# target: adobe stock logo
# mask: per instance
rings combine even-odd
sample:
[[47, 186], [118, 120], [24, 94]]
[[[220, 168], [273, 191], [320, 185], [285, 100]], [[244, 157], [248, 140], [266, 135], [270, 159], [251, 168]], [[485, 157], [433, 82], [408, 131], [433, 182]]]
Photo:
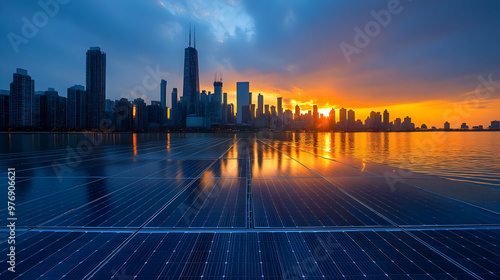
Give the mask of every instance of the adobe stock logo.
[[21, 30], [21, 35], [14, 32], [9, 32], [7, 36], [15, 53], [19, 53], [19, 46], [22, 44], [27, 44], [29, 40], [35, 37], [38, 33], [40, 29], [44, 27], [49, 23], [49, 19], [54, 17], [58, 14], [60, 10], [60, 6], [67, 4], [70, 0], [40, 0], [37, 2], [41, 9], [36, 12], [32, 14], [31, 20], [25, 16], [20, 19], [23, 23]]
[[344, 41], [338, 45], [339, 46], [347, 62], [350, 63], [352, 60], [351, 56], [354, 54], [360, 54], [364, 48], [365, 48], [371, 43], [372, 39], [378, 36], [382, 30], [382, 29], [387, 27], [391, 23], [393, 15], [397, 15], [403, 11], [403, 8], [399, 0], [389, 0], [387, 4], [387, 9], [383, 9], [377, 12], [373, 10], [370, 13], [374, 20], [372, 20], [366, 23], [363, 30], [357, 26], [354, 27], [355, 34], [353, 38], [353, 44], [350, 44]]

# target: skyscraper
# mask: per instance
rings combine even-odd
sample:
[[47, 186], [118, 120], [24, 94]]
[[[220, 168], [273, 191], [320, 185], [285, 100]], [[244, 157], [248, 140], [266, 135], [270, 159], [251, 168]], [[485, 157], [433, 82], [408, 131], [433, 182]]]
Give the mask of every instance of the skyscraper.
[[175, 126], [179, 123], [178, 119], [180, 115], [178, 103], [178, 97], [177, 88], [173, 88], [171, 95], [171, 117], [170, 115], [172, 125]]
[[282, 126], [283, 122], [283, 112], [282, 101], [282, 97], [278, 97], [277, 100], [277, 126], [280, 127]]
[[388, 130], [390, 128], [389, 125], [389, 114], [386, 108], [383, 113], [383, 128], [384, 130]]
[[45, 92], [46, 101], [45, 105], [46, 107], [45, 111], [46, 113], [46, 124], [48, 129], [53, 129], [57, 128], [57, 126], [58, 110], [61, 108], [58, 108], [58, 97], [59, 99], [58, 93], [55, 89], [51, 88], [50, 88]]
[[258, 104], [257, 113], [257, 117], [262, 117], [262, 116], [264, 113], [264, 99], [263, 95], [259, 93], [258, 96]]
[[[447, 120], [444, 124], [444, 130], [450, 130], [450, 124]], [[405, 117], [405, 121], [406, 123], [406, 119]], [[411, 118], [410, 121], [411, 123]]]
[[87, 127], [90, 129], [99, 129], [104, 116], [105, 109], [106, 89], [106, 54], [98, 47], [91, 47], [86, 54], [86, 81], [87, 103]]
[[222, 107], [223, 117], [223, 121], [224, 123], [228, 123], [229, 121], [228, 115], [228, 111], [227, 106], [228, 106], [227, 99], [227, 92], [224, 92], [223, 95], [223, 103]]
[[355, 113], [351, 108], [348, 112], [348, 125], [347, 130], [350, 131], [354, 131], [355, 129], [356, 120], [355, 119]]
[[194, 47], [191, 47], [191, 29], [190, 27], [189, 36], [189, 46], [185, 49], [184, 66], [183, 91], [183, 96], [187, 101], [187, 110], [186, 114], [191, 115], [199, 115], [199, 106], [200, 108], [199, 99], [200, 90], [199, 83], [198, 55], [196, 48], [196, 38], [194, 33]]
[[317, 105], [313, 105], [313, 122], [314, 126], [317, 126], [319, 122], [319, 116], [318, 107]]
[[335, 115], [335, 110], [336, 109], [332, 108], [329, 113], [329, 126], [331, 130], [332, 128], [332, 131], [335, 127], [336, 122]]
[[347, 130], [347, 122], [346, 109], [341, 107], [339, 115], [340, 129], [343, 131]]
[[9, 122], [11, 128], [29, 128], [32, 126], [34, 94], [34, 82], [28, 74], [27, 70], [17, 68], [16, 73], [13, 74], [13, 81], [10, 85], [9, 112]]
[[249, 82], [237, 82], [237, 110], [236, 114], [237, 116], [237, 123], [240, 124], [244, 123], [243, 116], [244, 115], [243, 110], [243, 106], [247, 106], [248, 110], [251, 108], [249, 106], [251, 102], [249, 88]]
[[0, 90], [0, 130], [7, 130], [9, 127], [9, 105], [10, 91], [8, 90]]
[[160, 110], [160, 114], [163, 114], [162, 120], [166, 120], [167, 114], [167, 90], [166, 92], [167, 85], [167, 81], [163, 79], [161, 80], [160, 95]]
[[218, 80], [220, 81], [214, 81], [213, 86], [214, 84], [214, 91], [212, 103], [214, 104], [214, 113], [216, 121], [220, 122], [222, 119], [222, 89], [223, 85], [222, 80]]
[[294, 120], [296, 121], [300, 120], [300, 108], [298, 104], [295, 107], [295, 111]]
[[86, 117], [86, 97], [85, 88], [81, 85], [75, 85], [67, 89], [67, 124], [68, 128], [73, 129], [84, 129], [86, 125], [85, 123]]

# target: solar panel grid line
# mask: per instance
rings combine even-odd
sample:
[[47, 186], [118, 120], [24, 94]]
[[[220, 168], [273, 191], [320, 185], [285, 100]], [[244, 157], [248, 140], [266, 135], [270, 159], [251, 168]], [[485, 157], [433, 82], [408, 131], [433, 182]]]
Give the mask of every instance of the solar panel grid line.
[[[426, 243], [418, 239], [417, 240], [427, 247], [433, 251], [434, 251], [442, 256], [446, 259], [454, 264], [472, 276], [477, 279], [482, 279], [474, 273], [458, 263], [438, 250]], [[329, 182], [334, 186], [367, 208], [383, 218], [395, 226], [399, 226], [397, 224], [371, 207], [362, 202], [361, 201], [345, 191], [327, 179], [321, 176], [320, 177]], [[416, 236], [415, 236], [410, 233], [406, 231], [404, 231], [408, 234], [413, 237], [416, 238]]]
[[485, 211], [490, 212], [494, 214], [500, 215], [500, 213], [496, 211], [471, 203], [455, 198], [438, 193], [415, 185], [407, 182], [404, 183], [415, 188], [420, 189], [427, 192], [431, 193], [435, 195], [443, 197], [462, 203], [478, 208]]
[[[101, 196], [100, 196], [93, 201], [89, 202], [71, 210], [72, 211], [76, 211], [84, 207], [85, 207], [91, 203], [100, 200], [102, 200], [111, 195], [119, 191], [127, 188], [131, 185], [136, 184], [142, 180], [142, 178], [139, 178], [133, 182], [122, 187], [105, 195]], [[42, 226], [64, 215], [66, 213], [62, 213], [62, 214], [41, 224]], [[123, 172], [130, 172], [130, 170], [126, 170]], [[163, 161], [161, 160], [157, 160], [159, 161], [154, 161], [156, 162]], [[219, 145], [222, 143], [219, 143], [215, 145]], [[206, 148], [204, 149], [210, 149], [210, 147]], [[148, 163], [151, 164], [153, 163]], [[140, 167], [135, 167], [138, 168]], [[116, 176], [119, 174], [115, 175]]]
[[[212, 211], [216, 200], [223, 199], [224, 202], [227, 202], [228, 191], [223, 189], [218, 191], [219, 186], [220, 178], [213, 178], [213, 184], [209, 183], [203, 186], [203, 190], [198, 193], [197, 197], [193, 199], [191, 205], [186, 205], [187, 209], [186, 213], [179, 217], [179, 219], [171, 225], [174, 227], [178, 226], [180, 221], [183, 220], [187, 223], [186, 226], [189, 227], [194, 226], [193, 224], [197, 223], [201, 223], [201, 227], [204, 227], [207, 222], [208, 222], [206, 218], [210, 216], [210, 212]], [[192, 219], [188, 218], [187, 214], [194, 215]], [[219, 217], [219, 222], [223, 222], [221, 220], [222, 216]], [[208, 188], [209, 192], [205, 193]], [[198, 202], [199, 199], [202, 202]], [[217, 191], [217, 194], [214, 193]], [[215, 199], [213, 198], [215, 195]]]
[[[32, 248], [36, 248], [37, 244], [36, 241], [30, 244], [30, 245], [23, 248], [17, 252], [18, 258], [19, 256], [23, 257], [24, 252], [26, 252]], [[24, 234], [27, 232], [23, 232], [23, 233], [18, 241], [19, 242], [28, 241], [26, 240], [36, 239], [35, 235], [28, 234]], [[23, 263], [29, 261], [29, 257], [30, 258], [34, 257], [34, 253], [26, 256], [26, 258], [22, 259], [20, 263]], [[1, 270], [0, 274], [9, 273], [7, 269], [6, 269], [2, 271]], [[42, 241], [50, 237], [50, 235], [46, 237], [41, 239], [41, 241]], [[2, 251], [6, 250], [4, 247]], [[53, 244], [54, 242], [50, 243], [47, 244]], [[27, 239], [23, 240], [23, 237]], [[5, 242], [7, 241], [3, 242], [1, 243], [7, 243]]]
[[[165, 188], [156, 188], [160, 185], [162, 185], [166, 182], [162, 180], [155, 181], [149, 180], [147, 182], [152, 184], [142, 184], [134, 188], [135, 192], [128, 191], [120, 193], [114, 196], [112, 201], [97, 202], [87, 209], [74, 214], [81, 218], [76, 222], [87, 219], [87, 224], [80, 225], [84, 227], [89, 226], [94, 226], [98, 227], [106, 224], [106, 222], [116, 217], [121, 217], [119, 220], [107, 226], [113, 227], [118, 226], [120, 222], [133, 215], [137, 215], [136, 217], [131, 219], [125, 224], [121, 224], [122, 227], [126, 227], [133, 226], [134, 221], [142, 217], [143, 214], [147, 213], [149, 209], [153, 209], [157, 203], [161, 203], [161, 197], [167, 197], [171, 193], [179, 190], [182, 184], [178, 185], [171, 189]], [[67, 220], [76, 218], [72, 216], [53, 225], [55, 226], [64, 225]], [[106, 219], [98, 223], [94, 222], [99, 219], [105, 216], [108, 216]], [[112, 216], [109, 216], [109, 214], [114, 209], [116, 213]], [[94, 220], [88, 220], [88, 216], [93, 216]], [[139, 210], [142, 214], [136, 214]], [[96, 214], [100, 212], [99, 216]], [[78, 225], [74, 223], [71, 225]], [[134, 226], [140, 226], [138, 224]], [[109, 207], [110, 211], [107, 210]]]
[[[220, 185], [220, 178], [214, 178], [214, 183], [208, 194], [202, 193], [200, 192], [199, 196], [203, 195], [205, 198], [202, 203], [197, 212], [191, 220], [190, 226], [199, 222], [202, 228], [207, 226], [208, 218], [211, 214], [214, 209], [214, 205], [217, 205], [217, 201], [221, 200], [224, 201], [224, 206], [227, 202], [227, 199], [229, 194], [229, 190]], [[220, 224], [225, 222], [222, 221], [222, 215], [220, 215], [216, 225], [215, 226], [216, 228], [222, 225]], [[210, 187], [210, 184], [206, 187]], [[222, 210], [221, 213], [225, 213]], [[205, 188], [203, 191], [207, 190]]]
[[[116, 208], [123, 205], [129, 205], [129, 200], [135, 201], [141, 193], [136, 194], [132, 194], [132, 195], [128, 201], [124, 201], [120, 200], [118, 205], [114, 205], [116, 200], [110, 201], [102, 201], [95, 203], [88, 204], [92, 207], [82, 211], [79, 211], [77, 215], [80, 216], [86, 215], [86, 212], [90, 212], [93, 213], [93, 220], [88, 221], [88, 223], [82, 225], [83, 227], [88, 226], [93, 222], [98, 219], [103, 217], [107, 211], [108, 208]], [[65, 224], [65, 222], [75, 217], [66, 217], [66, 219], [60, 219], [60, 221], [53, 226], [61, 226]], [[97, 210], [102, 213], [98, 216], [95, 215]], [[144, 192], [146, 192], [146, 189], [142, 188], [140, 189]], [[83, 219], [91, 215], [87, 215], [82, 218]], [[105, 222], [104, 220], [101, 224]], [[110, 218], [112, 217], [107, 217]]]
[[[37, 197], [35, 200], [45, 199], [47, 197], [55, 194], [57, 193], [51, 193], [41, 196]], [[85, 184], [81, 184], [83, 185], [79, 185], [60, 191], [63, 192], [67, 192], [77, 187], [87, 185]], [[131, 169], [130, 169], [122, 172], [114, 175], [115, 176], [107, 177], [108, 178], [117, 177], [122, 174], [130, 171]], [[158, 160], [158, 161], [151, 163], [150, 164], [156, 163], [156, 162], [160, 162], [162, 160]], [[17, 205], [19, 206], [23, 204], [24, 203], [22, 202]], [[135, 168], [131, 168], [133, 169], [132, 170], [137, 168], [141, 168], [142, 167], [137, 167]], [[31, 202], [33, 201], [26, 201], [25, 203]], [[89, 183], [91, 183], [90, 181]], [[102, 181], [102, 178], [101, 179]]]
[[[337, 163], [357, 169], [359, 169], [357, 167], [349, 164], [344, 163], [334, 159], [322, 156], [312, 152], [306, 150], [300, 147], [292, 145], [285, 143], [282, 141], [273, 141], [275, 142], [286, 146], [293, 147], [300, 150], [301, 151], [318, 157], [336, 162]], [[369, 171], [364, 171], [368, 173], [369, 173], [373, 176], [378, 177], [382, 177], [382, 176], [373, 172]], [[285, 153], [284, 154], [294, 159], [292, 156]], [[275, 147], [270, 146], [273, 148]], [[282, 152], [279, 150], [278, 150], [278, 151]]]
[[[80, 159], [79, 163], [80, 162], [99, 161], [105, 158], [110, 159], [108, 158], [117, 157], [121, 155], [133, 155], [133, 151], [130, 151], [130, 147], [129, 147], [122, 149], [127, 151], [120, 153], [113, 153], [113, 155], [104, 155], [100, 157], [92, 157], [85, 160]], [[37, 167], [19, 170], [19, 171], [23, 171], [39, 169], [47, 167], [49, 165], [37, 164]], [[161, 148], [154, 146], [153, 147], [149, 149], [159, 150], [158, 151], [147, 153], [145, 154], [150, 154], [162, 152], [165, 151]], [[70, 153], [66, 150], [62, 151], [60, 151], [58, 157], [55, 159], [60, 159], [62, 154], [67, 155]], [[67, 163], [58, 164], [54, 164], [54, 161], [50, 160], [50, 165], [51, 167], [60, 165], [64, 165]], [[97, 146], [98, 149], [102, 149], [102, 147]], [[35, 159], [39, 159], [39, 157], [34, 157]], [[34, 162], [37, 163], [41, 163], [39, 162]], [[46, 161], [49, 162], [49, 160]]]
[[[48, 154], [48, 155], [60, 153], [58, 152], [62, 151], [66, 149], [56, 149], [54, 150], [47, 150], [33, 151], [27, 152], [9, 153], [9, 155], [8, 156], [4, 155], [0, 155], [0, 159], [6, 158], [10, 158], [10, 156], [29, 156], [26, 158], [35, 158], [40, 154]], [[128, 146], [118, 145], [104, 145], [100, 147], [110, 148], [108, 149], [115, 148], [121, 148], [125, 150], [130, 148]], [[138, 144], [140, 144], [152, 146], [156, 146], [157, 144], [158, 143], [165, 142], [165, 140], [159, 140], [157, 141], [153, 141], [141, 143]], [[175, 138], [171, 139], [174, 140], [178, 140]]]
[[[131, 235], [132, 236], [122, 243], [120, 247], [107, 257], [107, 260], [111, 258], [124, 246], [135, 236], [139, 233], [140, 229], [144, 228], [147, 224], [153, 220], [162, 210], [166, 208], [169, 203], [176, 198], [173, 198], [161, 208], [152, 216], [147, 220], [143, 223], [137, 231]], [[89, 279], [104, 266], [105, 262], [100, 262], [93, 270], [93, 271], [86, 275], [84, 279]], [[186, 186], [178, 195], [186, 190], [195, 180], [190, 181]], [[234, 143], [223, 153], [220, 155], [219, 160], [232, 146], [236, 144], [238, 140]], [[214, 161], [210, 166], [205, 169], [205, 171], [209, 169], [216, 161]], [[201, 173], [196, 177], [198, 178], [203, 174]], [[220, 143], [224, 143], [227, 141], [223, 141]]]
[[[141, 228], [145, 227], [147, 224], [155, 219], [168, 205], [170, 203], [188, 188], [198, 179], [200, 178], [203, 173], [204, 172], [209, 169], [214, 163], [215, 165], [216, 160], [215, 160], [197, 176], [197, 177], [187, 184], [185, 188], [174, 197], [160, 209], [142, 225], [141, 224]], [[230, 149], [235, 143], [233, 143], [226, 151]], [[222, 153], [222, 155], [218, 158], [220, 159], [224, 153]]]
[[[446, 231], [447, 235], [449, 233], [455, 235], [455, 238], [451, 238], [439, 231], [429, 231], [415, 234], [423, 238], [433, 246], [439, 249], [450, 256], [459, 263], [467, 267], [473, 264], [475, 272], [479, 273], [480, 269], [482, 273], [487, 272], [492, 276], [500, 274], [500, 264], [489, 261], [495, 259], [500, 260], [500, 250], [497, 248], [497, 253], [487, 248], [496, 247], [495, 244], [485, 243], [487, 247], [479, 245], [478, 242], [483, 240], [481, 238], [474, 236], [474, 242], [469, 240], [458, 234], [459, 233], [464, 234], [466, 231]], [[456, 237], [460, 239], [460, 243], [456, 241]]]
[[129, 184], [127, 184], [116, 190], [108, 193], [104, 195], [100, 196], [94, 200], [91, 201], [65, 212], [42, 223], [33, 227], [35, 228], [39, 226], [44, 226], [57, 219], [64, 216], [71, 212], [77, 211], [97, 201], [103, 200], [115, 193], [128, 187], [142, 180], [140, 179], [137, 180]]
[[[407, 184], [427, 192], [433, 193], [446, 198], [446, 199], [450, 199], [470, 205], [487, 211], [492, 212], [496, 214], [500, 214], [500, 213], [497, 212], [477, 205], [468, 203], [464, 201], [460, 200], [447, 196], [437, 193], [431, 191], [420, 187], [409, 184]], [[312, 154], [319, 157], [323, 157], [322, 156], [308, 151], [303, 151]], [[322, 158], [324, 158], [335, 161], [336, 160], [324, 157]], [[283, 143], [283, 145], [291, 146], [289, 144]], [[381, 175], [373, 174], [379, 176]]]
[[[378, 211], [384, 211], [384, 215], [390, 215], [392, 219], [391, 220], [396, 224], [400, 225], [405, 223], [402, 217], [406, 218], [408, 220], [413, 220], [416, 222], [413, 224], [418, 224], [420, 223], [396, 209], [394, 209], [395, 204], [387, 199], [387, 197], [377, 195], [377, 193], [370, 193], [370, 194], [363, 192], [363, 190], [358, 188], [356, 191], [357, 196], [369, 200], [375, 200], [371, 204], [377, 207]], [[398, 213], [399, 217], [394, 215], [394, 211]], [[426, 208], [426, 205], [420, 205], [424, 208]]]
[[[330, 181], [326, 178], [315, 172], [315, 171], [304, 165], [307, 168], [318, 175], [319, 177], [328, 182], [343, 193], [345, 194], [359, 203], [384, 219], [395, 226], [397, 226], [397, 224], [396, 224], [380, 213], [367, 205], [363, 203], [355, 197], [345, 191]], [[297, 159], [292, 158], [301, 164]], [[271, 148], [275, 149], [275, 148], [271, 146]], [[276, 151], [280, 152], [279, 150]]]
[[[355, 195], [364, 202], [382, 213], [397, 224], [402, 225], [414, 224], [433, 225], [437, 225], [445, 223], [458, 224], [475, 224], [500, 223], [500, 217], [494, 214], [470, 205], [457, 200], [449, 199], [445, 196], [434, 196], [433, 194], [420, 189], [415, 189], [405, 183], [400, 183], [396, 189], [390, 191], [390, 195], [384, 195], [390, 190], [382, 191], [382, 182], [363, 179], [351, 180], [347, 183], [341, 179], [332, 179], [335, 184], [349, 192], [355, 192]], [[406, 210], [409, 206], [419, 210], [419, 215], [415, 216], [416, 212], [412, 211], [402, 212], [398, 210], [402, 208]], [[409, 205], [403, 205], [400, 201], [407, 201]], [[424, 216], [420, 213], [428, 213]]]
[[227, 251], [229, 247], [230, 243], [230, 234], [215, 234], [211, 248], [209, 252], [210, 253], [207, 259], [207, 264], [204, 268], [202, 274], [205, 278], [218, 277], [219, 279], [224, 275], [227, 258]]
[[[103, 155], [102, 157], [98, 157], [94, 156], [87, 159], [85, 159], [79, 158], [78, 164], [82, 164], [82, 162], [89, 164], [88, 160], [89, 161], [95, 161], [99, 162], [103, 157], [109, 158], [116, 157], [122, 155], [122, 154], [133, 155], [132, 152], [125, 152], [127, 153], [109, 155]], [[57, 163], [56, 165], [53, 161], [50, 165], [50, 169], [51, 170], [56, 170], [57, 167], [61, 166], [65, 167], [64, 166], [68, 164], [66, 162], [62, 163]], [[43, 165], [35, 168], [31, 168], [19, 170], [18, 169], [19, 173], [20, 173], [37, 169], [44, 169], [49, 168], [48, 166], [43, 166]], [[164, 152], [164, 148], [154, 148], [160, 150], [156, 152], [145, 153], [148, 154], [152, 154], [157, 153]], [[121, 172], [112, 177], [115, 177], [124, 173], [126, 172]], [[176, 148], [179, 149], [186, 146], [188, 144], [183, 145]], [[130, 159], [126, 159], [122, 160], [118, 160], [119, 162], [122, 161], [127, 161]], [[181, 151], [176, 154], [183, 152]], [[105, 164], [104, 162], [100, 165]], [[203, 143], [205, 142], [200, 142]], [[102, 147], [97, 147], [100, 148]]]
[[180, 274], [179, 278], [186, 277], [199, 277], [201, 278], [204, 267], [209, 254], [208, 249], [212, 244], [213, 234], [197, 234], [197, 238], [193, 245], [189, 256], [186, 261], [182, 271]]
[[246, 217], [245, 224], [246, 228], [254, 228], [253, 218], [254, 208], [253, 202], [252, 175], [252, 169], [251, 160], [252, 159], [248, 158], [247, 163], [247, 169], [246, 196]]
[[422, 244], [445, 259], [461, 269], [467, 273], [472, 277], [476, 279], [483, 279], [477, 275], [477, 274], [470, 270], [439, 250], [435, 248], [426, 242], [419, 238], [411, 232], [407, 231], [403, 231], [405, 233], [421, 243]]

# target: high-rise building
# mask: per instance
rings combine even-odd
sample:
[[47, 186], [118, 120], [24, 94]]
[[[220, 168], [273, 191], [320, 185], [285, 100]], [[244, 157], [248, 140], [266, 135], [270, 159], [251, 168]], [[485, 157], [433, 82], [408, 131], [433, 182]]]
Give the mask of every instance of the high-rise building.
[[264, 114], [264, 97], [263, 95], [259, 93], [258, 96], [258, 101], [257, 116], [258, 118], [263, 116]]
[[341, 108], [339, 114], [340, 129], [343, 131], [346, 131], [347, 129], [347, 110], [345, 108]]
[[396, 118], [394, 121], [394, 129], [397, 130], [401, 130], [402, 128], [402, 122], [401, 118]]
[[[216, 121], [220, 123], [223, 119], [223, 95], [222, 91], [223, 85], [222, 80], [218, 80], [220, 81], [214, 81], [213, 86], [214, 84], [214, 90], [213, 99], [215, 99], [211, 102], [214, 104], [214, 108], [215, 112], [214, 111]], [[226, 103], [227, 101], [227, 95], [226, 97]]]
[[249, 105], [251, 104], [251, 96], [249, 90], [249, 82], [237, 82], [237, 105], [236, 103], [237, 109], [236, 115], [237, 117], [237, 123], [240, 124], [250, 121], [248, 120], [244, 120], [243, 117], [244, 113], [243, 112], [243, 106], [247, 106], [248, 110], [250, 109]]
[[235, 114], [234, 107], [235, 109], [234, 103], [233, 105], [232, 103], [227, 105], [227, 109], [228, 123], [235, 123], [234, 114]]
[[47, 118], [46, 109], [46, 99], [45, 92], [43, 91], [35, 91], [34, 100], [33, 112], [33, 116], [32, 127], [36, 129], [46, 129], [46, 122]]
[[314, 126], [317, 126], [319, 122], [319, 116], [318, 107], [317, 105], [313, 105], [313, 122]]
[[283, 113], [282, 101], [282, 97], [278, 97], [277, 100], [277, 112], [278, 118], [282, 118], [281, 117]]
[[413, 130], [414, 130], [414, 125], [411, 121], [411, 118], [408, 116], [404, 118], [402, 125], [402, 130], [408, 131]]
[[332, 131], [335, 127], [336, 121], [335, 114], [335, 110], [336, 109], [332, 108], [329, 113], [329, 126], [331, 130], [332, 128]]
[[491, 121], [491, 125], [489, 127], [490, 130], [499, 130], [500, 128], [500, 121], [494, 120], [496, 121]]
[[137, 130], [143, 130], [147, 128], [148, 124], [147, 119], [148, 121], [147, 107], [145, 101], [141, 98], [136, 98], [133, 102], [133, 110], [134, 124], [134, 128]]
[[58, 107], [56, 122], [56, 128], [59, 129], [66, 129], [67, 127], [67, 118], [66, 120], [67, 114], [67, 98], [62, 96], [58, 96], [57, 99], [57, 109]]
[[354, 127], [356, 126], [355, 113], [351, 108], [348, 112], [348, 119], [347, 121], [348, 125], [347, 130], [349, 131], [353, 131], [357, 128]]
[[298, 104], [295, 107], [295, 112], [294, 119], [295, 121], [299, 121], [300, 119], [300, 114], [301, 116], [300, 109], [300, 108]]
[[223, 95], [222, 113], [222, 120], [224, 123], [228, 123], [228, 119], [227, 106], [228, 105], [227, 100], [227, 92], [224, 92]]
[[0, 90], [0, 130], [4, 131], [9, 129], [9, 105], [10, 91], [8, 90]]
[[191, 29], [190, 27], [189, 36], [189, 42], [188, 46], [185, 50], [184, 65], [183, 92], [183, 97], [187, 99], [187, 109], [186, 115], [199, 115], [200, 106], [199, 102], [200, 102], [199, 97], [200, 93], [199, 80], [198, 57], [198, 53], [196, 49], [196, 38], [194, 33], [194, 47], [191, 47]]
[[85, 88], [81, 85], [75, 85], [67, 89], [67, 104], [66, 108], [67, 112], [67, 128], [72, 129], [85, 129], [86, 125], [85, 123], [86, 117], [86, 95]]
[[178, 119], [180, 115], [180, 109], [178, 105], [178, 97], [177, 88], [173, 88], [171, 95], [171, 113], [170, 115], [171, 123], [174, 127], [175, 126], [179, 124], [179, 120]]
[[[293, 125], [294, 116], [292, 111], [288, 109], [284, 111], [283, 118], [284, 126], [288, 128], [291, 128]], [[296, 109], [297, 107], [299, 105], [296, 105]]]
[[386, 108], [383, 113], [383, 128], [384, 130], [388, 130], [390, 129], [389, 124], [389, 114]]
[[372, 122], [373, 122], [373, 129], [377, 131], [380, 131], [382, 128], [382, 114], [381, 116], [380, 112], [376, 112], [374, 115]]
[[[160, 114], [163, 114], [163, 116], [159, 119], [166, 120], [168, 103], [167, 100], [167, 81], [163, 79], [161, 80], [160, 93]], [[156, 108], [152, 110], [158, 110]]]
[[9, 112], [9, 122], [11, 128], [29, 128], [32, 126], [34, 93], [34, 82], [28, 74], [27, 70], [17, 68], [16, 73], [13, 74], [13, 81], [10, 85]]
[[122, 130], [127, 131], [133, 129], [134, 119], [134, 110], [131, 103], [125, 98], [121, 98], [120, 100], [116, 100], [115, 103], [114, 114], [113, 118], [116, 130]]
[[91, 47], [86, 54], [86, 77], [87, 111], [87, 127], [90, 129], [99, 129], [104, 116], [105, 109], [106, 89], [106, 54], [98, 47]]
[[58, 108], [58, 93], [55, 89], [51, 88], [50, 88], [45, 92], [46, 102], [45, 104], [46, 108], [46, 123], [47, 129], [53, 129], [57, 128], [57, 124], [58, 110], [61, 108]]
[[450, 124], [447, 120], [444, 124], [444, 130], [450, 130]]

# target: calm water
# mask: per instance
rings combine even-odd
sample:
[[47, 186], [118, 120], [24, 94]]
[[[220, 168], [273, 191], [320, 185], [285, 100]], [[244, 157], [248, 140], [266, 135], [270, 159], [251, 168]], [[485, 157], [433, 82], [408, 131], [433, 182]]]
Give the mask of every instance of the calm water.
[[[266, 133], [256, 133], [257, 137], [281, 141], [287, 144], [308, 148], [314, 148], [317, 154], [338, 153], [355, 157], [365, 160], [440, 176], [451, 179], [476, 183], [493, 187], [500, 187], [500, 156], [499, 152], [500, 132], [486, 132], [424, 132], [402, 133]], [[1, 133], [0, 138], [0, 153], [30, 152], [45, 150], [62, 149], [68, 146], [75, 147], [85, 139], [94, 141], [100, 145], [129, 145], [146, 142], [164, 140], [168, 137], [234, 137], [234, 134], [184, 134], [174, 133], [169, 135], [164, 133], [135, 134], [129, 133], [97, 134], [73, 133]]]

